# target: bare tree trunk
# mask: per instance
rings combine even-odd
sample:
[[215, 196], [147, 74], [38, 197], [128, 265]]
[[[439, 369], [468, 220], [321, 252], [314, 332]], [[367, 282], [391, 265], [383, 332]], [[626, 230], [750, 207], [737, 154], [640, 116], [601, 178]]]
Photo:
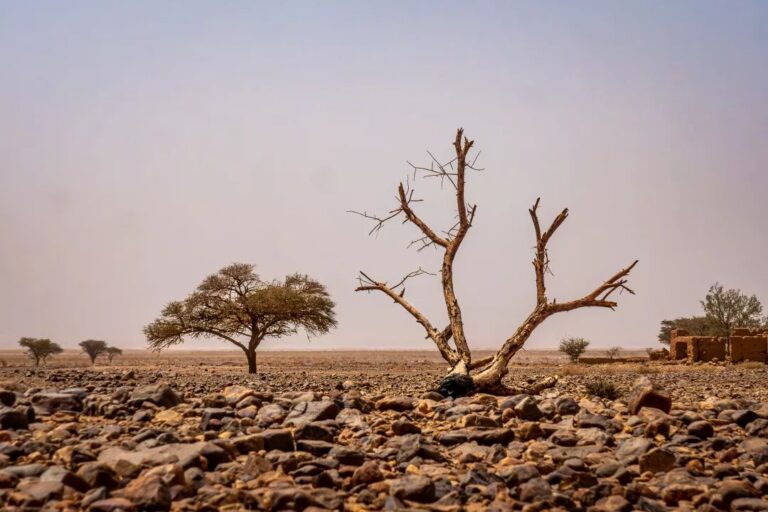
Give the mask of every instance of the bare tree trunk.
[[248, 364], [248, 374], [257, 374], [257, 369], [256, 352], [255, 348], [246, 351], [246, 353]]

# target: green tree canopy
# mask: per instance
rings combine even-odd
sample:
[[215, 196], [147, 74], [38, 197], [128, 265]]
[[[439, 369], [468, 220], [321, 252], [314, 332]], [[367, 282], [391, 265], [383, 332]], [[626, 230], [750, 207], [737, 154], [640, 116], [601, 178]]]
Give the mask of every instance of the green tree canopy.
[[671, 331], [674, 329], [684, 329], [689, 332], [691, 336], [706, 336], [710, 335], [711, 327], [707, 317], [703, 316], [694, 316], [690, 317], [683, 317], [672, 320], [661, 320], [660, 331], [658, 335], [658, 339], [662, 344], [669, 345], [671, 338]]
[[275, 280], [270, 282], [262, 281], [254, 271], [254, 265], [237, 263], [223, 268], [215, 274], [208, 277], [184, 300], [171, 302], [163, 309], [160, 317], [145, 327], [144, 331], [151, 349], [157, 351], [182, 342], [189, 338], [216, 338], [231, 343], [243, 350], [247, 357], [250, 373], [256, 373], [256, 350], [263, 339], [269, 337], [278, 338], [297, 333], [301, 329], [310, 337], [326, 333], [336, 326], [334, 309], [335, 305], [323, 285], [303, 274], [288, 275], [284, 281]]
[[755, 295], [748, 296], [737, 289], [725, 289], [719, 283], [715, 283], [710, 288], [705, 298], [701, 303], [704, 310], [712, 335], [726, 337], [730, 335], [732, 329], [738, 327], [761, 327], [766, 320], [762, 317], [762, 305]]
[[22, 337], [19, 341], [19, 345], [25, 349], [25, 352], [29, 358], [33, 360], [36, 367], [42, 362], [44, 363], [48, 358], [56, 354], [63, 352], [63, 350], [58, 344], [54, 343], [49, 339], [41, 339], [26, 337]]
[[559, 348], [560, 351], [568, 356], [571, 362], [577, 362], [580, 356], [585, 352], [587, 347], [590, 343], [586, 339], [582, 338], [569, 337], [561, 340]]
[[92, 364], [94, 364], [99, 355], [103, 354], [107, 349], [107, 345], [105, 341], [99, 340], [86, 340], [79, 343], [79, 345], [84, 353], [90, 358]]
[[122, 355], [123, 351], [119, 348], [110, 346], [105, 349], [104, 353], [110, 363], [113, 361], [114, 357]]

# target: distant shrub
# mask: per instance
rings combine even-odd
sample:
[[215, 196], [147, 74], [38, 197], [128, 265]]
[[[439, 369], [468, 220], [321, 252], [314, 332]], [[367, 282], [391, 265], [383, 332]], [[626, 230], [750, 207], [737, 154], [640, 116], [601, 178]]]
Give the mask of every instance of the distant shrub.
[[619, 356], [621, 352], [622, 349], [620, 347], [616, 346], [611, 348], [606, 351], [607, 356], [612, 360]]
[[586, 339], [570, 337], [568, 338], [564, 338], [560, 343], [559, 350], [568, 356], [571, 362], [577, 362], [579, 358], [586, 350], [589, 343]]
[[586, 384], [586, 390], [591, 395], [610, 400], [614, 400], [620, 396], [621, 394], [614, 384], [609, 381], [599, 379], [597, 380], [591, 381]]

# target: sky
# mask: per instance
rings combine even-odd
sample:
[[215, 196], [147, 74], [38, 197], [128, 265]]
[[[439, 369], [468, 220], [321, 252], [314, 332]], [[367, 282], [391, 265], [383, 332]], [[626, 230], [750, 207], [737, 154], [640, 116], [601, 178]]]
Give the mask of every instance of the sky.
[[[427, 151], [450, 159], [455, 130], [462, 126], [481, 152], [478, 164], [486, 170], [469, 176], [467, 198], [478, 205], [477, 217], [455, 263], [454, 275], [471, 348], [497, 348], [530, 312], [536, 299], [532, 265], [534, 236], [527, 210], [539, 196], [543, 223], [568, 206], [571, 214], [550, 245], [549, 296], [561, 301], [584, 295], [634, 259], [641, 260], [630, 276], [636, 296], [620, 295], [617, 310], [581, 310], [552, 317], [536, 330], [525, 348], [553, 349], [564, 336], [587, 337], [594, 347], [654, 347], [660, 319], [700, 313], [699, 301], [715, 280], [768, 301], [768, 140], [768, 3], [759, 1], [523, 2], [118, 2], [0, 1], [0, 349], [14, 348], [20, 336], [49, 337], [67, 349], [90, 337], [124, 348], [144, 348], [143, 326], [155, 319], [166, 302], [185, 297], [205, 276], [232, 262], [252, 262], [264, 280], [304, 272], [326, 284], [337, 304], [338, 330], [310, 341], [303, 335], [264, 342], [263, 349], [431, 349], [414, 319], [382, 295], [354, 293], [358, 270], [391, 283], [416, 267], [439, 270], [440, 254], [405, 247], [418, 233], [413, 226], [393, 223], [371, 238], [368, 223], [347, 210], [387, 211], [395, 206], [396, 185], [410, 173], [407, 162], [428, 163]], [[441, 230], [452, 225], [451, 191], [428, 181], [418, 181], [418, 213]], [[439, 279], [424, 276], [409, 283], [407, 297], [439, 326], [446, 320]], [[183, 348], [225, 349], [224, 342], [189, 341]]]

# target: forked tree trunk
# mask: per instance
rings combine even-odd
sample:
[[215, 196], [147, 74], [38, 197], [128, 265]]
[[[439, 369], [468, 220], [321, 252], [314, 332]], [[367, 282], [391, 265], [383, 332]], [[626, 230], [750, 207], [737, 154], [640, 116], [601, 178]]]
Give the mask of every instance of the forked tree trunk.
[[[545, 277], [549, 270], [548, 242], [568, 216], [568, 208], [559, 213], [547, 229], [543, 230], [538, 217], [539, 198], [529, 210], [536, 236], [536, 250], [533, 262], [537, 290], [535, 307], [525, 320], [504, 343], [494, 356], [476, 361], [472, 359], [464, 331], [463, 319], [453, 284], [453, 264], [457, 253], [475, 217], [476, 205], [467, 204], [465, 197], [466, 170], [476, 170], [466, 158], [474, 143], [463, 136], [463, 130], [459, 129], [454, 140], [455, 158], [444, 164], [434, 159], [430, 167], [414, 167], [414, 176], [417, 171], [450, 183], [456, 191], [456, 210], [458, 221], [454, 227], [440, 235], [415, 213], [412, 205], [417, 202], [409, 185], [401, 183], [398, 188], [399, 206], [383, 218], [363, 212], [353, 212], [376, 222], [370, 233], [376, 233], [384, 223], [401, 215], [420, 230], [423, 236], [413, 241], [420, 250], [429, 247], [443, 248], [442, 284], [449, 325], [440, 331], [424, 315], [405, 298], [405, 284], [408, 279], [427, 273], [421, 269], [408, 274], [396, 284], [392, 285], [373, 279], [361, 271], [357, 291], [380, 291], [402, 307], [425, 329], [428, 338], [433, 340], [444, 359], [451, 365], [451, 369], [440, 385], [440, 391], [454, 397], [479, 391], [501, 394], [520, 392], [536, 393], [554, 384], [555, 378], [545, 379], [523, 390], [506, 388], [501, 382], [507, 373], [510, 360], [524, 345], [536, 327], [553, 314], [588, 307], [615, 308], [618, 304], [608, 297], [617, 290], [634, 293], [626, 284], [628, 275], [638, 261], [615, 274], [591, 292], [581, 298], [565, 302], [549, 300], [546, 294]], [[449, 346], [452, 338], [454, 347]]]

